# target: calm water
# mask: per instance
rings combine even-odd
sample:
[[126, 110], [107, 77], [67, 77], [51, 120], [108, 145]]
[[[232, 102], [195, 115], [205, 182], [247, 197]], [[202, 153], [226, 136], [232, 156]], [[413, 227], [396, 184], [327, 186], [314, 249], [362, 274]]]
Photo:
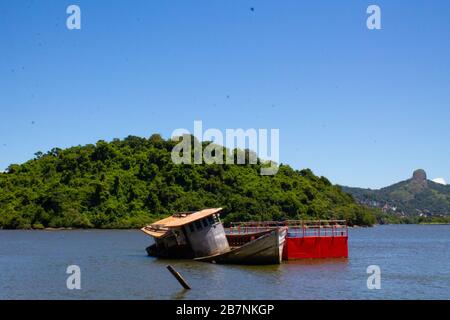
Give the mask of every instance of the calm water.
[[[350, 259], [344, 260], [297, 261], [275, 266], [254, 267], [240, 266], [226, 266], [187, 261], [163, 261], [147, 257], [144, 249], [150, 242], [150, 238], [138, 231], [0, 231], [0, 299], [323, 299], [450, 299], [450, 226], [383, 226], [350, 230]], [[66, 287], [66, 267], [73, 264], [80, 266], [82, 289], [70, 291]], [[379, 265], [382, 273], [381, 290], [368, 290], [366, 268], [370, 265]], [[165, 268], [170, 262], [190, 283], [194, 290], [184, 291]]]

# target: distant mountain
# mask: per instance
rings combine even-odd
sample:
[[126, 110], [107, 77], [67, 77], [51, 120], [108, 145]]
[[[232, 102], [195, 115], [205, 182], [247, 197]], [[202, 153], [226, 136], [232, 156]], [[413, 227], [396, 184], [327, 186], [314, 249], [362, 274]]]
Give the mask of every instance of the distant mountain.
[[427, 175], [424, 170], [420, 169], [414, 172], [412, 178], [378, 190], [348, 187], [341, 187], [344, 191], [349, 193], [361, 204], [382, 209], [386, 213], [396, 213], [402, 215], [437, 216], [442, 215], [450, 215], [450, 186], [437, 183], [427, 179]]

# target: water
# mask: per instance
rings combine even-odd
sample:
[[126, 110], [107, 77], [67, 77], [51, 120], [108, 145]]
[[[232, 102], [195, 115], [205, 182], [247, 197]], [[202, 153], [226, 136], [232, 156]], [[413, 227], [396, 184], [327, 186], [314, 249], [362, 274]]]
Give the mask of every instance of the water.
[[[188, 261], [164, 261], [146, 256], [144, 249], [150, 242], [150, 238], [139, 231], [0, 231], [0, 299], [450, 299], [450, 225], [415, 226], [391, 225], [372, 228], [359, 228], [349, 230], [350, 259], [346, 260], [315, 260], [290, 262], [274, 266], [228, 266]], [[74, 264], [81, 268], [81, 290], [68, 290], [66, 286], [66, 267]], [[367, 290], [368, 265], [378, 265], [381, 269], [381, 290]], [[194, 289], [189, 291], [182, 290], [180, 286], [165, 268], [170, 262], [187, 280]]]

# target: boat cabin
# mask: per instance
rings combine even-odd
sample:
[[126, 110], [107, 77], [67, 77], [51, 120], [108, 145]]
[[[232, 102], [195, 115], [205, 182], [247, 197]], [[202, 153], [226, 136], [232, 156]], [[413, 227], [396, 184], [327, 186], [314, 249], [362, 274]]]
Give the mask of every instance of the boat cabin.
[[191, 212], [183, 212], [177, 213], [167, 218], [163, 219], [141, 229], [145, 233], [153, 237], [155, 244], [147, 248], [148, 255], [166, 258], [192, 258], [208, 256], [229, 251], [230, 249], [224, 229], [220, 219], [220, 212], [223, 208], [214, 208]]

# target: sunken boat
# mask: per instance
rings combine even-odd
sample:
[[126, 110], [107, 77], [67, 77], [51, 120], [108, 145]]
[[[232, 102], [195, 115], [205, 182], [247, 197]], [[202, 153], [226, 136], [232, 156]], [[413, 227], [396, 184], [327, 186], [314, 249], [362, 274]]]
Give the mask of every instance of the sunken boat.
[[257, 265], [272, 264], [280, 264], [283, 257], [283, 250], [287, 231], [287, 227], [271, 227], [261, 231], [237, 233], [232, 229], [228, 230], [226, 236], [231, 249], [227, 251], [204, 257], [194, 259], [198, 261], [226, 264], [253, 264]]
[[155, 243], [146, 249], [149, 255], [160, 258], [177, 259], [194, 259], [198, 261], [226, 264], [280, 264], [282, 259], [284, 242], [287, 231], [287, 227], [273, 227], [255, 232], [237, 233], [232, 230], [225, 230], [220, 219], [221, 207], [192, 212], [180, 212], [140, 229], [145, 233], [153, 238]]

